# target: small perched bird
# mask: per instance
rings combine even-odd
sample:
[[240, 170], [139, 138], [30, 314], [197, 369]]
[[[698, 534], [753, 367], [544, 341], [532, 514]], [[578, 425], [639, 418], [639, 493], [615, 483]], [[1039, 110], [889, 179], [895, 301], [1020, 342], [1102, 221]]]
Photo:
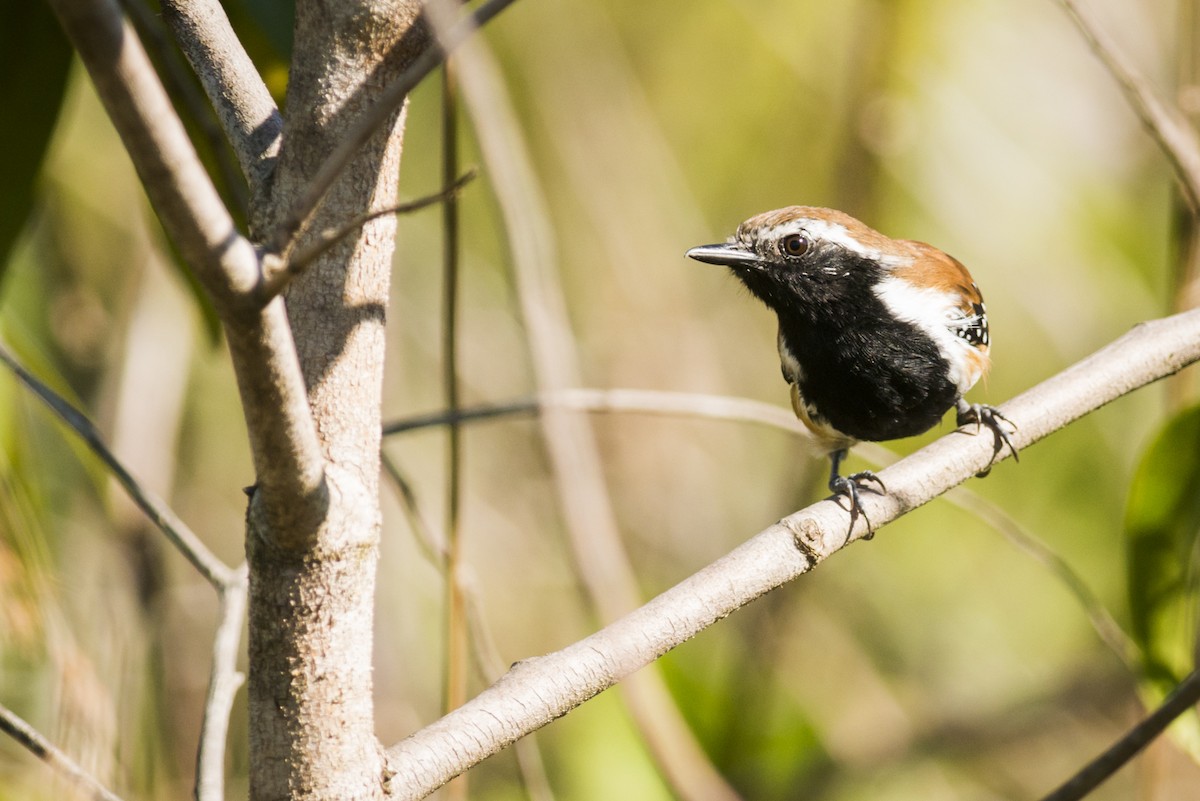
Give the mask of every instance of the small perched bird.
[[686, 255], [700, 261], [729, 267], [747, 288], [776, 313], [779, 322], [778, 347], [783, 376], [790, 386], [793, 410], [832, 460], [829, 491], [848, 500], [851, 531], [861, 511], [859, 491], [887, 492], [881, 480], [869, 470], [842, 477], [839, 468], [850, 447], [859, 441], [881, 441], [917, 435], [937, 424], [948, 409], [957, 407], [957, 425], [988, 426], [995, 438], [993, 460], [1006, 444], [1017, 455], [1004, 424], [1012, 425], [999, 411], [988, 405], [969, 403], [962, 397], [989, 368], [989, 329], [983, 297], [965, 266], [945, 253], [922, 242], [890, 239], [843, 212], [818, 207], [792, 206], [757, 215], [743, 222], [727, 243], [693, 247]]

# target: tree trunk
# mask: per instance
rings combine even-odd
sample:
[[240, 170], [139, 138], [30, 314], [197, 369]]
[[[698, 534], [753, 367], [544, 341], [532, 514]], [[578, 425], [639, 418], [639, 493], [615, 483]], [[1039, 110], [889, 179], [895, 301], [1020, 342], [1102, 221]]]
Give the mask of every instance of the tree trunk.
[[[251, 799], [316, 798], [358, 799], [381, 798], [386, 790], [385, 762], [374, 732], [372, 697], [373, 602], [380, 520], [378, 489], [381, 384], [384, 361], [384, 330], [395, 229], [394, 219], [384, 216], [328, 251], [291, 284], [286, 296], [287, 312], [325, 462], [326, 514], [315, 525], [275, 531], [267, 521], [280, 519], [251, 505], [246, 545], [250, 563], [249, 662]], [[268, 231], [286, 211], [357, 115], [370, 106], [380, 91], [428, 42], [417, 1], [323, 3], [303, 0], [296, 5], [295, 47], [287, 97], [282, 148], [269, 192], [252, 215], [261, 231]], [[377, 133], [327, 195], [309, 230], [334, 227], [365, 211], [394, 205], [403, 126], [402, 111]]]

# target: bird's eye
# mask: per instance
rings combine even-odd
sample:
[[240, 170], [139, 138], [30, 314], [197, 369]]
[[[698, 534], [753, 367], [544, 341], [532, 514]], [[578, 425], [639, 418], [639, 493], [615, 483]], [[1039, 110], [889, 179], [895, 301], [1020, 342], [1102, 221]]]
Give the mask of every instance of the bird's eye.
[[780, 249], [783, 256], [790, 257], [799, 257], [804, 255], [810, 248], [810, 241], [805, 235], [798, 233], [785, 236], [780, 242]]

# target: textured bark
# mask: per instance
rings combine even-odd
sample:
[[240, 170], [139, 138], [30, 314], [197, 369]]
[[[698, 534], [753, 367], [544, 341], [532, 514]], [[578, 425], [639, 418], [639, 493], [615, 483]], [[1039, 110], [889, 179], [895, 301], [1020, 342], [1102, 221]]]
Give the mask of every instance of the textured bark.
[[[314, 529], [273, 530], [269, 521], [276, 519], [253, 503], [248, 526], [248, 553], [251, 567], [249, 695], [252, 799], [313, 798], [363, 799], [383, 797], [386, 786], [383, 755], [373, 731], [371, 655], [374, 587], [380, 519], [378, 496], [380, 413], [386, 304], [394, 243], [395, 221], [385, 216], [326, 253], [291, 284], [286, 296], [287, 311], [325, 463], [324, 478], [328, 501], [323, 518]], [[281, 150], [271, 192], [268, 225], [287, 209], [351, 122], [426, 44], [417, 2], [298, 2], [295, 44]], [[313, 230], [342, 223], [360, 213], [395, 203], [403, 115], [397, 113], [363, 150], [331, 190], [313, 222]]]

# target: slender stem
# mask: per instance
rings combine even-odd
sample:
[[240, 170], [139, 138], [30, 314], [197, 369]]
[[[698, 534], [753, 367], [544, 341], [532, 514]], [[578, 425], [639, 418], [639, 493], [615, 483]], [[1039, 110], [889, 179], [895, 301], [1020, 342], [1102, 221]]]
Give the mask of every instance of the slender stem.
[[1186, 117], [1179, 109], [1162, 98], [1083, 9], [1077, 0], [1059, 0], [1088, 44], [1119, 85], [1128, 103], [1171, 163], [1180, 182], [1186, 199], [1193, 213], [1200, 211], [1200, 142]]
[[673, 416], [692, 416], [757, 424], [806, 435], [806, 430], [790, 411], [775, 405], [743, 398], [682, 392], [622, 388], [618, 389], [567, 388], [561, 390], [544, 392], [532, 397], [497, 403], [486, 403], [460, 409], [455, 412], [444, 410], [403, 418], [384, 424], [383, 435], [400, 434], [457, 422], [472, 422], [521, 415], [535, 415], [550, 407], [602, 413], [629, 412]]
[[87, 417], [27, 370], [6, 347], [0, 344], [0, 361], [28, 388], [78, 435], [95, 455], [103, 462], [135, 503], [206, 580], [218, 590], [233, 581], [233, 571], [211, 552], [197, 536], [155, 493], [145, 488], [129, 472], [105, 443], [101, 434]]
[[441, 190], [414, 200], [360, 214], [338, 227], [324, 229], [314, 236], [311, 243], [283, 259], [268, 253], [264, 260], [264, 278], [259, 290], [260, 302], [265, 303], [280, 293], [292, 279], [301, 273], [315, 260], [345, 238], [355, 233], [368, 223], [380, 217], [411, 213], [435, 204], [452, 200], [477, 176], [478, 171], [472, 168], [446, 183]]
[[237, 691], [244, 682], [244, 677], [237, 669], [237, 661], [246, 612], [248, 589], [248, 566], [244, 564], [233, 573], [233, 580], [219, 590], [219, 623], [213, 639], [210, 675], [201, 726], [197, 757], [195, 801], [220, 801], [224, 799], [225, 756], [231, 712]]
[[102, 801], [121, 801], [120, 797], [111, 792], [94, 777], [26, 722], [6, 707], [0, 704], [0, 729], [6, 733], [48, 765], [88, 791], [92, 798]]
[[[443, 715], [467, 701], [469, 653], [469, 635], [465, 601], [458, 575], [462, 567], [462, 551], [460, 525], [462, 471], [461, 426], [454, 420], [446, 428], [446, 519], [447, 557], [445, 569], [445, 652]], [[442, 206], [443, 242], [443, 325], [442, 333], [443, 385], [446, 408], [455, 413], [460, 405], [458, 358], [459, 217], [457, 199], [450, 196]], [[442, 75], [442, 147], [443, 185], [450, 185], [458, 174], [458, 94], [453, 61], [446, 59]], [[447, 797], [453, 801], [467, 798], [466, 776], [461, 776], [447, 788]]]
[[114, 0], [48, 0], [78, 52], [150, 198], [152, 204], [170, 238], [211, 295], [218, 312], [226, 321], [244, 307], [242, 300], [252, 292], [259, 279], [259, 261], [252, 244], [238, 233], [232, 218], [215, 189], [138, 38]]
[[1176, 719], [1200, 702], [1200, 671], [1193, 671], [1183, 681], [1154, 712], [1140, 722], [1109, 748], [1053, 792], [1046, 796], [1042, 801], [1077, 801], [1085, 797], [1127, 763], [1167, 728]]
[[121, 4], [145, 41], [149, 50], [156, 55], [162, 78], [172, 97], [178, 100], [184, 114], [198, 130], [203, 145], [211, 156], [227, 196], [234, 201], [243, 219], [248, 212], [248, 200], [245, 181], [236, 170], [227, 142], [204, 96], [200, 94], [177, 50], [169, 39], [161, 16], [152, 12], [144, 0], [121, 0]]
[[[447, 570], [446, 548], [425, 518], [410, 482], [392, 459], [384, 452], [381, 457], [386, 472], [399, 492], [402, 508], [421, 549], [448, 582], [452, 580], [458, 585], [468, 626], [471, 654], [479, 674], [490, 683], [500, 679], [508, 665], [502, 657], [483, 611], [479, 588], [464, 568], [451, 575]], [[554, 797], [535, 738], [526, 737], [514, 745], [519, 770], [524, 786], [532, 801], [552, 801]]]
[[[516, 289], [536, 383], [540, 390], [555, 391], [579, 386], [581, 371], [563, 291], [548, 210], [498, 67], [480, 41], [458, 53], [464, 103], [471, 116], [500, 209], [512, 252]], [[642, 603], [643, 594], [620, 533], [590, 419], [569, 410], [550, 407], [539, 418], [543, 441], [553, 474], [574, 566], [598, 619], [612, 621]], [[643, 740], [672, 791], [680, 798], [731, 801], [738, 796], [710, 761], [671, 696], [659, 670], [649, 670], [632, 679], [621, 693]], [[426, 7], [431, 24], [440, 38], [455, 29], [443, 24], [442, 2], [429, 2]]]

